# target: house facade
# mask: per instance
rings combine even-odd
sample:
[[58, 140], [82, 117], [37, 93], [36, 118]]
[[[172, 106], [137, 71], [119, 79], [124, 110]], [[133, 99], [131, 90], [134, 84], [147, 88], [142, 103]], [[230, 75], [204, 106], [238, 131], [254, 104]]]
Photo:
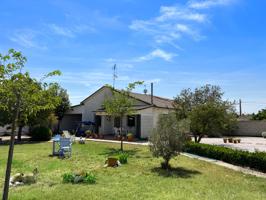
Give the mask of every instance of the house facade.
[[[85, 99], [78, 105], [74, 106], [67, 112], [62, 121], [61, 129], [66, 130], [71, 130], [75, 129], [80, 121], [93, 121], [96, 125], [95, 132], [105, 135], [111, 135], [116, 134], [117, 129], [120, 127], [120, 120], [119, 118], [108, 115], [103, 108], [103, 104], [106, 99], [112, 97], [112, 91], [108, 86], [103, 86], [98, 90]], [[122, 130], [126, 132], [134, 134], [136, 138], [148, 138], [152, 131], [154, 127], [155, 128], [160, 114], [167, 114], [173, 110], [172, 100], [151, 95], [135, 93], [130, 93], [130, 97], [135, 101], [133, 106], [134, 110], [134, 114], [129, 116], [125, 116], [122, 120]]]

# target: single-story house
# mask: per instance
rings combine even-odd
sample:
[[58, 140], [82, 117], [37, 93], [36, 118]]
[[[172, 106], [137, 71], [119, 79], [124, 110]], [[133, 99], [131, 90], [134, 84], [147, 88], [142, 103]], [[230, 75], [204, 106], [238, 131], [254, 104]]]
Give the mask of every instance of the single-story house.
[[[73, 106], [71, 108], [65, 115], [62, 121], [61, 125], [61, 129], [66, 130], [74, 130], [77, 126], [78, 122], [83, 121], [91, 121], [95, 122], [96, 126], [96, 132], [105, 135], [110, 135], [115, 133], [116, 128], [120, 128], [120, 119], [116, 117], [110, 116], [107, 114], [103, 108], [103, 102], [108, 98], [112, 97], [112, 91], [108, 86], [103, 86], [95, 92], [81, 102], [79, 105]], [[130, 97], [134, 99], [134, 114], [130, 116], [126, 116], [122, 121], [122, 129], [134, 134], [136, 138], [147, 138], [150, 134], [153, 128], [155, 128], [157, 123], [158, 117], [161, 114], [166, 114], [173, 110], [173, 101], [169, 99], [164, 98], [152, 95], [136, 93], [131, 92]]]

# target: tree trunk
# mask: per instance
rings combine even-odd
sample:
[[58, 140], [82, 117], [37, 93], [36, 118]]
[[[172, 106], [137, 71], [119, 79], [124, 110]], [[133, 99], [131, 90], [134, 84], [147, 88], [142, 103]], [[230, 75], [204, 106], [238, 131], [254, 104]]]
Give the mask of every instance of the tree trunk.
[[9, 185], [10, 179], [11, 170], [13, 155], [14, 148], [15, 136], [16, 123], [18, 118], [20, 105], [20, 97], [19, 95], [17, 99], [17, 103], [13, 116], [12, 125], [12, 129], [10, 139], [9, 150], [7, 163], [6, 170], [5, 180], [3, 193], [2, 200], [8, 200]]
[[200, 143], [200, 142], [203, 137], [203, 135], [199, 135], [198, 139], [198, 143]]
[[24, 125], [19, 125], [19, 128], [17, 136], [17, 140], [20, 141], [21, 141], [22, 132], [23, 126]]
[[198, 136], [194, 135], [194, 140], [196, 144], [197, 142], [197, 137]]
[[166, 160], [164, 157], [164, 162], [161, 163], [162, 168], [167, 170], [171, 168], [170, 164], [169, 163], [170, 159], [167, 158]]
[[121, 146], [120, 150], [123, 151], [123, 140], [122, 127], [122, 122], [123, 116], [120, 116], [120, 134]]

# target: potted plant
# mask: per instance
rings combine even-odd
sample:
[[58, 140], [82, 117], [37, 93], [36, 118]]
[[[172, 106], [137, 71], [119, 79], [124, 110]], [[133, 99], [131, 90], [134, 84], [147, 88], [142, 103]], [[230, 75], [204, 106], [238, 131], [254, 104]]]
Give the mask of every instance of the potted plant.
[[85, 133], [86, 137], [89, 138], [93, 135], [92, 134], [91, 130], [86, 130]]
[[224, 143], [227, 143], [228, 139], [229, 138], [223, 138]]
[[241, 141], [241, 139], [238, 138], [237, 141], [239, 144]]
[[132, 133], [128, 133], [127, 136], [127, 140], [129, 141], [133, 141], [134, 139], [134, 135]]
[[231, 143], [233, 143], [233, 138], [228, 138], [228, 142]]
[[235, 144], [239, 142], [238, 141], [237, 139], [233, 139], [233, 143]]

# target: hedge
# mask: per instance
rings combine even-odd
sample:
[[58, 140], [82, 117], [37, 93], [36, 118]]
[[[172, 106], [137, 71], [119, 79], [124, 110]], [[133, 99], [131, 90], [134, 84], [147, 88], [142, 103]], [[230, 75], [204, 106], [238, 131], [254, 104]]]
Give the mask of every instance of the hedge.
[[266, 152], [251, 152], [233, 149], [220, 146], [204, 144], [190, 142], [185, 145], [184, 150], [186, 152], [193, 154], [197, 154], [197, 155], [215, 159], [219, 160], [236, 165], [247, 167], [266, 173]]
[[31, 140], [36, 141], [48, 141], [50, 140], [52, 135], [52, 131], [49, 128], [40, 126], [41, 127], [35, 127], [31, 132]]

